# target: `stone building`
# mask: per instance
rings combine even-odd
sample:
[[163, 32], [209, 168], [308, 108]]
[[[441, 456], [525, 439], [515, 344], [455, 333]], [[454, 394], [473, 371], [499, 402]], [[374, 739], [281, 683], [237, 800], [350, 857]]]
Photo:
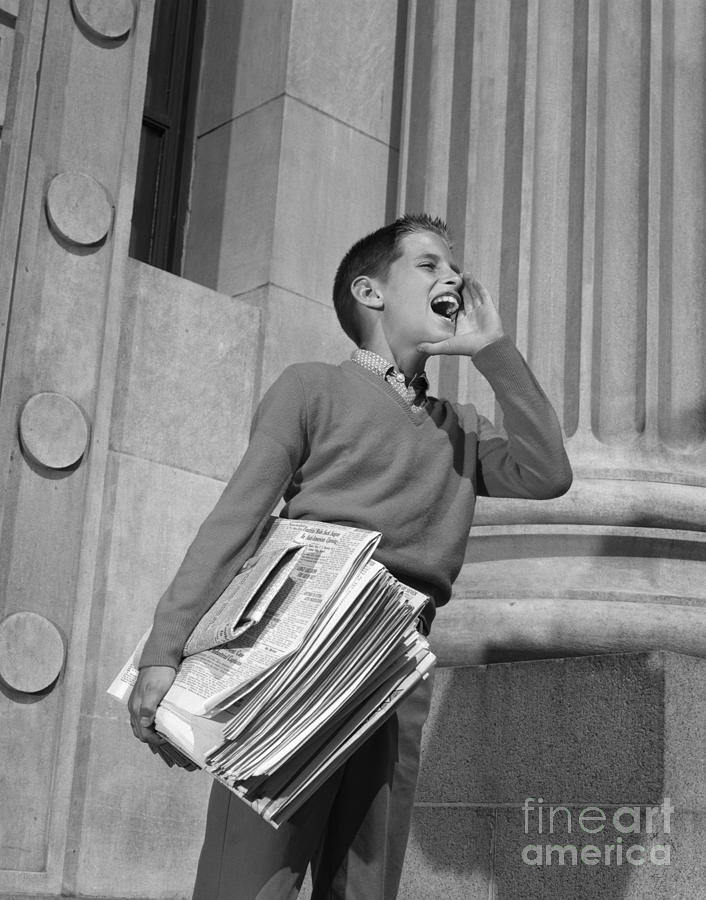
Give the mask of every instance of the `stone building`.
[[[437, 617], [434, 639], [440, 663], [402, 898], [702, 898], [705, 821], [706, 492], [705, 287], [706, 4], [701, 0], [192, 0], [150, 0], [1, 0], [0, 13], [0, 320], [2, 330], [0, 612], [1, 897], [181, 898], [189, 896], [203, 819], [206, 778], [167, 770], [132, 738], [124, 712], [104, 694], [107, 685], [150, 620], [154, 605], [242, 453], [253, 407], [284, 365], [303, 359], [338, 360], [352, 350], [331, 310], [330, 285], [338, 259], [354, 239], [402, 211], [425, 209], [448, 219], [459, 259], [497, 296], [502, 317], [559, 411], [577, 480], [568, 495], [551, 502], [489, 501], [481, 504], [453, 601]], [[493, 397], [468, 362], [448, 359], [432, 370], [433, 383], [496, 418]], [[561, 805], [553, 834], [566, 856], [537, 864], [548, 838], [538, 816]], [[645, 808], [661, 806], [651, 829]]]

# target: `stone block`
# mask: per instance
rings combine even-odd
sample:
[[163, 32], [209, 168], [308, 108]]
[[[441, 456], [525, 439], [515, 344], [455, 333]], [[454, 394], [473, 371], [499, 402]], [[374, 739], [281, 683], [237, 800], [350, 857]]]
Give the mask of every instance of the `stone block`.
[[247, 445], [259, 348], [259, 311], [252, 306], [131, 260], [119, 365], [111, 445], [116, 450], [225, 480], [229, 478]]
[[390, 150], [381, 143], [291, 98], [286, 98], [282, 142], [271, 279], [276, 285], [324, 303], [330, 303], [334, 275], [342, 256], [356, 240], [385, 223]]
[[63, 710], [64, 696], [62, 690], [56, 690], [43, 697], [36, 698], [40, 702], [26, 702], [29, 698], [25, 695], [25, 703], [16, 703], [11, 692], [3, 683], [0, 693], [0, 751], [3, 760], [0, 859], [0, 872], [42, 872], [46, 866], [52, 811], [51, 807], [52, 783], [56, 756], [59, 751], [57, 731]]
[[[331, 0], [323, 4], [314, 0], [304, 0], [295, 4], [291, 25], [290, 50], [287, 69], [287, 93], [385, 143], [390, 143], [398, 22], [398, 4], [392, 0], [368, 0], [352, 3], [341, 0]], [[402, 31], [407, 27], [404, 20], [399, 24]]]
[[77, 896], [140, 898], [150, 897], [156, 900], [185, 900], [191, 896], [204, 829], [206, 806], [210, 783], [208, 776], [168, 767], [133, 737], [125, 708], [112, 701], [108, 716], [81, 722], [83, 728], [90, 724], [90, 748], [81, 831], [78, 836]]
[[706, 786], [706, 765], [702, 751], [706, 726], [703, 705], [689, 698], [702, 696], [706, 685], [706, 661], [662, 652], [619, 654], [438, 670], [434, 698], [424, 737], [418, 799], [426, 802], [490, 804], [522, 803], [527, 797], [542, 797], [550, 803], [594, 802], [600, 805], [617, 805], [627, 802], [660, 802], [665, 795], [683, 809], [702, 809]]
[[619, 900], [642, 900], [645, 896], [659, 900], [700, 900], [703, 895], [703, 886], [706, 881], [706, 867], [703, 850], [706, 839], [706, 816], [702, 813], [694, 813], [677, 809], [673, 817], [673, 824], [669, 835], [659, 834], [654, 837], [654, 844], [667, 843], [671, 846], [669, 867], [659, 867], [652, 864], [633, 869], [629, 885]]
[[284, 93], [292, 4], [287, 0], [244, 0], [244, 2], [208, 3], [204, 40], [203, 62], [199, 90], [197, 133], [201, 135]]
[[194, 172], [193, 202], [185, 258], [185, 277], [232, 296], [250, 291], [269, 282], [323, 303], [331, 303], [332, 280], [341, 258], [355, 240], [385, 223], [391, 157], [398, 153], [379, 142], [290, 97], [272, 101], [201, 137], [197, 144]]
[[[625, 811], [615, 820], [619, 807], [599, 807], [598, 811], [587, 806], [568, 809], [572, 816], [570, 822], [567, 812], [556, 811], [553, 833], [537, 833], [535, 819], [525, 822], [522, 809], [501, 809], [497, 811], [494, 879], [498, 898], [514, 900], [536, 897], [558, 900], [570, 897], [574, 900], [624, 900], [628, 898], [696, 898], [701, 896], [699, 884], [703, 883], [702, 853], [690, 861], [686, 851], [682, 862], [678, 848], [693, 844], [693, 835], [680, 836], [673, 816], [668, 834], [654, 819], [654, 829], [646, 829], [646, 815], [644, 807], [634, 814]], [[700, 870], [698, 879], [690, 882], [681, 873], [682, 863], [693, 879], [695, 869]], [[578, 816], [585, 811], [583, 822], [586, 830], [579, 825]], [[675, 890], [677, 884], [687, 887], [685, 891]]]
[[[185, 254], [184, 276], [226, 294], [235, 295], [265, 284], [269, 279], [278, 180], [280, 168], [283, 98], [279, 97], [198, 138], [194, 160], [192, 204]], [[313, 208], [307, 197], [306, 209]]]
[[428, 900], [432, 898], [445, 898], [449, 900], [485, 900], [490, 897], [493, 843], [493, 811], [465, 808], [416, 806], [414, 813], [412, 827], [399, 890], [399, 900]]
[[213, 506], [224, 487], [221, 482], [128, 455], [111, 453], [106, 479], [107, 497], [112, 498], [112, 509], [102, 537], [101, 564], [96, 579], [101, 595], [91, 623], [89, 666], [77, 754], [75, 802], [79, 807], [76, 858], [69, 868], [76, 892], [84, 896], [178, 898], [190, 896], [203, 830], [208, 777], [169, 769], [133, 738], [126, 708], [104, 692], [152, 621], [155, 605], [176, 571], [201, 522]]
[[267, 292], [264, 337], [262, 391], [269, 387], [285, 366], [296, 362], [309, 361], [322, 361], [336, 364], [349, 357], [355, 346], [347, 337], [339, 324], [334, 310], [328, 306], [271, 285]]
[[664, 748], [666, 777], [665, 792], [680, 809], [701, 812], [706, 808], [706, 757], [703, 752], [706, 745], [706, 719], [704, 713], [705, 661], [684, 655], [665, 654], [665, 709]]
[[[139, 36], [106, 54], [100, 46], [84, 37], [76, 28], [70, 8], [64, 8], [48, 26], [50, 30], [45, 39], [49, 46], [63, 47], [63, 54], [58, 58], [45, 56], [44, 65], [51, 65], [54, 78], [51, 89], [56, 92], [46, 107], [41, 106], [42, 128], [38, 140], [49, 140], [44, 151], [51, 171], [85, 172], [102, 182], [115, 200], [118, 194], [128, 109], [135, 118], [127, 120], [139, 132], [138, 98], [144, 90], [142, 79], [132, 79], [131, 75], [136, 62], [134, 55], [136, 46], [149, 39], [147, 35], [138, 25]], [[68, 25], [75, 29], [73, 34], [66, 29], [61, 33], [57, 30]], [[49, 100], [50, 94], [45, 94], [38, 102]], [[61, 26], [59, 17], [66, 17]]]
[[[100, 575], [105, 598], [104, 609], [98, 632], [92, 639], [100, 643], [100, 659], [105, 670], [106, 688], [151, 622], [157, 602], [173, 577], [201, 523], [214, 506], [225, 486], [222, 482], [129, 455], [111, 453], [106, 480], [114, 504], [112, 519], [103, 536], [103, 564]], [[115, 701], [106, 696], [105, 700], [113, 709]]]
[[[2, 559], [1, 619], [8, 625], [8, 617], [16, 613], [45, 617], [58, 632], [72, 657], [70, 637], [75, 623], [77, 538], [82, 533], [86, 485], [80, 469], [67, 476], [61, 471], [52, 479], [36, 471], [11, 443], [8, 453], [9, 471], [2, 498], [4, 517]], [[12, 684], [0, 683], [0, 756], [3, 760], [1, 821], [5, 829], [0, 845], [0, 882], [18, 872], [44, 873], [54, 846], [53, 823], [57, 821], [57, 760], [62, 757], [61, 723], [70, 712], [71, 695], [67, 691], [67, 666], [47, 694], [16, 693]], [[21, 690], [33, 687], [23, 677], [13, 686]], [[16, 680], [6, 671], [11, 659], [3, 659], [4, 675]], [[20, 664], [31, 667], [31, 654], [27, 654]], [[45, 650], [35, 646], [34, 652]]]
[[26, 391], [49, 390], [66, 395], [90, 415], [95, 401], [93, 396], [95, 359], [103, 339], [105, 309], [103, 302], [104, 267], [109, 253], [106, 245], [87, 255], [68, 254], [47, 231], [39, 235], [37, 256], [43, 262], [37, 275], [36, 294], [30, 301], [32, 308], [23, 311], [31, 325], [22, 360], [26, 370]]

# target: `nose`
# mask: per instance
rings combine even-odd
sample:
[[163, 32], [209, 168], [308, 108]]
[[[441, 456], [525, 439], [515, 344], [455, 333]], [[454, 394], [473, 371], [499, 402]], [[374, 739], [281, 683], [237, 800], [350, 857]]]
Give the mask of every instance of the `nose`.
[[463, 278], [462, 274], [451, 269], [449, 269], [447, 275], [442, 279], [445, 284], [451, 286], [459, 293], [461, 293], [463, 286]]

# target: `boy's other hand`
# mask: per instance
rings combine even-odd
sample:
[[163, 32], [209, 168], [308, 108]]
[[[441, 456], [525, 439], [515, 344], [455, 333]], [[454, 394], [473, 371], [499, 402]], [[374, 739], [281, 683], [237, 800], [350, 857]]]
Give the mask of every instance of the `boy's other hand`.
[[154, 721], [157, 708], [174, 681], [176, 673], [172, 667], [164, 666], [147, 666], [141, 669], [128, 701], [132, 730], [138, 739], [149, 744], [158, 745], [163, 743], [163, 739], [156, 732], [154, 728]]
[[177, 765], [193, 771], [198, 767], [162, 738], [154, 729], [154, 721], [157, 708], [174, 681], [176, 673], [172, 667], [164, 666], [148, 666], [141, 669], [128, 702], [133, 733], [139, 740], [148, 744], [153, 753], [157, 754], [169, 766]]
[[473, 356], [484, 347], [502, 337], [504, 332], [501, 320], [496, 306], [488, 291], [468, 273], [464, 273], [463, 309], [459, 311], [456, 321], [455, 332], [453, 336], [437, 342], [424, 342], [419, 344], [417, 350], [431, 355], [462, 355]]

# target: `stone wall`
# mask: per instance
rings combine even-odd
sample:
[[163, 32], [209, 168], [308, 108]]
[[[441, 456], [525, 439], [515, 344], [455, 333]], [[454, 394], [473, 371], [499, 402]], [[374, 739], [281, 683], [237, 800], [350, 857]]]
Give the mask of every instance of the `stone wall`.
[[2, 846], [0, 853], [0, 892], [6, 895], [58, 895], [73, 880], [76, 842], [81, 832], [81, 787], [90, 751], [90, 736], [81, 718], [91, 711], [95, 653], [91, 623], [104, 612], [97, 564], [102, 548], [104, 485], [109, 467], [108, 450], [132, 199], [153, 4], [103, 3], [27, 1], [8, 11], [3, 3], [3, 23], [13, 20], [15, 34], [2, 139], [2, 243], [0, 271], [3, 317], [3, 376], [0, 409], [0, 492], [4, 501], [0, 536], [1, 650]]
[[432, 896], [463, 900], [546, 898], [550, 900], [639, 900], [645, 898], [698, 900], [703, 894], [704, 866], [702, 849], [705, 833], [703, 740], [706, 726], [703, 708], [706, 661], [658, 651], [444, 669], [436, 675], [434, 708], [427, 725], [414, 823], [399, 900], [426, 900]]
[[349, 355], [352, 347], [339, 326], [332, 308], [331, 288], [337, 263], [354, 240], [382, 223], [389, 211], [390, 173], [396, 171], [399, 138], [393, 126], [400, 113], [395, 79], [401, 62], [397, 42], [400, 27], [396, 2], [327, 3], [270, 1], [210, 5], [204, 44], [205, 60], [199, 95], [192, 210], [185, 254], [185, 276], [254, 305], [263, 312], [262, 391], [291, 362], [314, 359], [337, 361]]

